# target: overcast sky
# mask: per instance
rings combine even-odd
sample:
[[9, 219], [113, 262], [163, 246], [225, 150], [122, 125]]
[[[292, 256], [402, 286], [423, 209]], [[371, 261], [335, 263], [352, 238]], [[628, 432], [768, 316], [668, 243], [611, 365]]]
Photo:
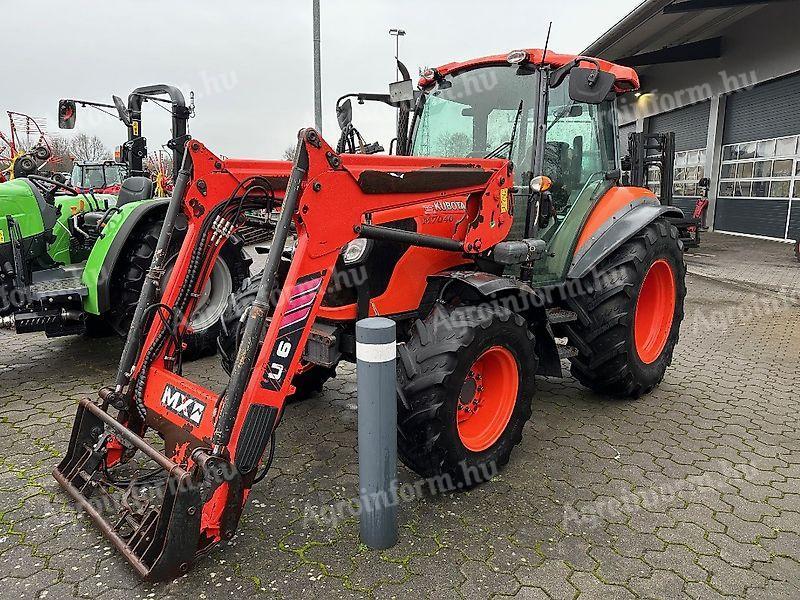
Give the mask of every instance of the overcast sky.
[[[57, 131], [57, 99], [64, 97], [109, 101], [112, 93], [125, 97], [136, 86], [160, 83], [175, 84], [186, 93], [195, 90], [197, 114], [190, 122], [191, 134], [220, 155], [256, 158], [278, 158], [294, 141], [298, 128], [313, 125], [312, 0], [114, 0], [31, 0], [3, 9], [5, 24], [0, 41], [0, 55], [4, 56], [0, 86], [0, 111], [13, 110], [46, 117], [49, 131]], [[347, 91], [385, 92], [394, 75], [394, 42], [387, 29], [398, 26], [408, 32], [401, 40], [400, 56], [416, 78], [419, 68], [527, 47], [543, 47], [549, 19], [554, 22], [550, 48], [563, 52], [579, 52], [637, 5], [640, 0], [443, 0], [322, 0], [322, 58], [324, 137], [334, 146], [338, 135], [334, 111], [335, 100]], [[354, 122], [366, 139], [387, 144], [392, 132], [393, 114], [387, 107], [355, 107]], [[89, 109], [79, 110], [76, 131], [99, 135], [110, 148], [120, 144], [126, 135], [120, 122]], [[151, 104], [145, 106], [143, 129], [152, 152], [168, 139], [168, 115]], [[0, 128], [7, 130], [4, 113]]]

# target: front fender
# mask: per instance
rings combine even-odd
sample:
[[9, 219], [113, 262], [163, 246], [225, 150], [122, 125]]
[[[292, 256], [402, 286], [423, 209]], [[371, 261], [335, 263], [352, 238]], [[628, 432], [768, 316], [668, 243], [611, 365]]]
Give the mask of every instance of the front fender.
[[535, 351], [539, 361], [539, 375], [561, 376], [560, 358], [547, 314], [547, 299], [539, 291], [517, 278], [477, 271], [444, 271], [428, 277], [428, 286], [423, 303], [423, 314], [427, 314], [425, 306], [433, 307], [433, 303], [444, 295], [449, 285], [462, 285], [477, 294], [483, 300], [477, 305], [489, 308], [499, 306], [522, 316], [528, 321], [529, 327], [535, 334]]
[[110, 309], [110, 278], [132, 232], [145, 217], [158, 211], [164, 213], [170, 200], [167, 198], [125, 203], [117, 214], [116, 212], [104, 228], [101, 236], [93, 247], [86, 263], [82, 278], [83, 283], [88, 289], [88, 295], [84, 302], [84, 310], [89, 314], [100, 315]]
[[618, 248], [658, 218], [663, 216], [683, 218], [683, 212], [676, 207], [661, 205], [654, 196], [646, 196], [635, 200], [624, 206], [615, 213], [590, 235], [575, 253], [568, 272], [568, 278], [580, 279], [584, 277], [602, 261]]

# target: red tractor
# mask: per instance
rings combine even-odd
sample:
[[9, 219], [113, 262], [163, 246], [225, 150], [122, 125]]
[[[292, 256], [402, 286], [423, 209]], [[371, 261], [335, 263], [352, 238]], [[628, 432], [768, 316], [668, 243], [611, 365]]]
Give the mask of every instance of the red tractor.
[[129, 175], [129, 169], [127, 164], [120, 162], [107, 160], [99, 162], [75, 162], [71, 174], [70, 185], [81, 193], [104, 194], [118, 194], [121, 188], [122, 183]]
[[[601, 394], [636, 398], [660, 383], [671, 360], [683, 316], [685, 267], [679, 235], [666, 218], [681, 215], [645, 189], [621, 186], [615, 96], [638, 87], [635, 71], [596, 59], [529, 50], [447, 65], [427, 71], [416, 91], [401, 84], [385, 99], [400, 108], [397, 155], [337, 152], [313, 129], [300, 130], [293, 162], [221, 159], [199, 142], [190, 140], [114, 383], [100, 391], [100, 402], [81, 400], [67, 453], [53, 475], [144, 578], [155, 580], [177, 577], [211, 546], [233, 537], [252, 486], [262, 480], [272, 462], [276, 433], [288, 397], [306, 394], [333, 374], [338, 361], [355, 359], [355, 320], [371, 315], [389, 316], [398, 323], [398, 449], [405, 464], [421, 475], [447, 478], [460, 488], [470, 484], [465, 475], [486, 464], [506, 465], [530, 415], [536, 375], [561, 376], [561, 358], [569, 358], [576, 379]], [[224, 241], [240, 227], [245, 211], [281, 208], [263, 273], [229, 310], [227, 334], [221, 340], [231, 380], [225, 390], [212, 390], [181, 375], [181, 355], [188, 319]], [[178, 218], [188, 223], [188, 232], [168, 283], [160, 290], [165, 251]]]

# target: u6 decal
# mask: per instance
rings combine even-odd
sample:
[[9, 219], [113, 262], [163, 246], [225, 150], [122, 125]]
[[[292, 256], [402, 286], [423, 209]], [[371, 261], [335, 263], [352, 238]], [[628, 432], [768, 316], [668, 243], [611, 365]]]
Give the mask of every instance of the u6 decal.
[[260, 385], [264, 389], [279, 391], [283, 384], [305, 328], [323, 281], [323, 273], [316, 273], [299, 279], [291, 292], [287, 308], [282, 318], [277, 340], [263, 374]]

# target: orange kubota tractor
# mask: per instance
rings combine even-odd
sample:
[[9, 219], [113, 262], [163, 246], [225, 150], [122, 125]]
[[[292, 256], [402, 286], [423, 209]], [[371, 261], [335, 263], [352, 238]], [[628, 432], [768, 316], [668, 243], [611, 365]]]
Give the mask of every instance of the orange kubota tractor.
[[[155, 580], [176, 577], [212, 546], [233, 536], [250, 490], [271, 465], [276, 433], [287, 397], [306, 393], [330, 376], [339, 360], [354, 360], [354, 323], [364, 315], [388, 315], [398, 323], [398, 442], [401, 459], [418, 474], [445, 476], [464, 488], [468, 471], [486, 463], [506, 464], [530, 416], [535, 374], [561, 375], [561, 358], [569, 358], [576, 379], [600, 393], [638, 398], [660, 382], [670, 362], [683, 315], [685, 266], [677, 233], [665, 218], [680, 211], [661, 205], [649, 190], [621, 186], [614, 95], [638, 87], [634, 70], [589, 58], [528, 50], [443, 66], [426, 72], [417, 90], [397, 86], [384, 100], [400, 108], [397, 155], [337, 152], [312, 129], [300, 130], [293, 162], [221, 159], [199, 142], [190, 140], [114, 384], [100, 391], [100, 402], [81, 400], [66, 455], [53, 474], [144, 578]], [[231, 309], [222, 344], [231, 379], [225, 390], [211, 390], [180, 375], [180, 353], [192, 310], [224, 241], [242, 225], [244, 211], [275, 207], [281, 210], [263, 273]], [[186, 221], [188, 232], [168, 283], [160, 290], [166, 249], [177, 220]], [[339, 150], [367, 150], [375, 146], [344, 143]], [[345, 133], [353, 133], [346, 114], [340, 114]]]

